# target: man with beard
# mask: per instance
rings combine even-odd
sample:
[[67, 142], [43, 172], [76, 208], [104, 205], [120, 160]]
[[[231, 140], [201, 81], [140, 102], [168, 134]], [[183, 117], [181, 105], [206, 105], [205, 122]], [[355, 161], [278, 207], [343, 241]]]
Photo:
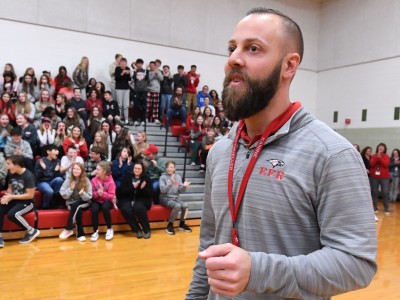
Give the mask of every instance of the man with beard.
[[226, 77], [224, 83], [223, 97], [225, 112], [229, 119], [238, 121], [227, 136], [214, 145], [208, 156], [199, 252], [193, 274], [193, 279], [185, 299], [327, 299], [333, 295], [368, 286], [376, 271], [376, 231], [367, 177], [360, 156], [349, 142], [306, 112], [300, 103], [291, 103], [289, 99], [289, 87], [303, 56], [303, 41], [300, 28], [293, 20], [278, 11], [262, 8], [250, 10], [247, 16], [238, 23], [228, 44], [229, 58], [225, 68]]

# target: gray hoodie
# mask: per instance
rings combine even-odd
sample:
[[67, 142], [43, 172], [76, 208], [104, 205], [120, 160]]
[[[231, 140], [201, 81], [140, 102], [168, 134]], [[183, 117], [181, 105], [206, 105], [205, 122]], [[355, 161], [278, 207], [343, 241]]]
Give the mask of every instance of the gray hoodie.
[[186, 188], [183, 184], [181, 176], [175, 173], [175, 183], [173, 184], [171, 180], [171, 175], [167, 174], [168, 173], [163, 173], [160, 178], [159, 180], [160, 190], [160, 199], [177, 199], [180, 193], [186, 192]]
[[148, 77], [148, 79], [149, 83], [147, 87], [147, 91], [152, 92], [160, 92], [160, 83], [163, 79], [163, 76], [161, 71], [159, 69], [156, 75], [154, 72], [155, 71], [150, 71]]

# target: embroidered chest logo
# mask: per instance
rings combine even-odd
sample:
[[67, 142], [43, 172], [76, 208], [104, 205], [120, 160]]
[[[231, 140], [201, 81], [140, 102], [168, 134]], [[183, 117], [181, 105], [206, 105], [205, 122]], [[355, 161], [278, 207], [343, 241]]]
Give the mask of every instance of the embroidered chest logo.
[[285, 162], [281, 160], [277, 159], [269, 159], [265, 161], [268, 163], [268, 166], [264, 166], [260, 167], [259, 174], [259, 175], [273, 178], [277, 180], [282, 181], [284, 178], [285, 173], [281, 170], [278, 169], [282, 168], [285, 164]]

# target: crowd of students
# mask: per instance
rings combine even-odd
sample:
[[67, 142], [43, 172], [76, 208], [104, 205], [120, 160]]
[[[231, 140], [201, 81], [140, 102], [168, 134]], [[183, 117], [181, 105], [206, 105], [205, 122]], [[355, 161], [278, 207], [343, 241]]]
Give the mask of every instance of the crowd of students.
[[390, 203], [393, 203], [397, 201], [399, 190], [400, 164], [400, 150], [395, 148], [392, 152], [390, 157], [387, 153], [387, 145], [381, 142], [376, 148], [374, 154], [372, 147], [368, 146], [360, 150], [360, 147], [356, 144], [354, 145], [360, 153], [364, 163], [369, 179], [371, 190], [371, 194], [375, 213], [378, 213], [378, 202], [379, 190], [383, 200], [385, 215], [390, 215]]
[[[82, 210], [91, 208], [94, 234], [90, 237], [93, 242], [98, 239], [98, 212], [103, 212], [107, 225], [106, 240], [113, 239], [110, 210], [118, 207], [138, 238], [152, 236], [146, 215], [153, 202], [173, 208], [166, 232], [174, 235], [173, 223], [179, 211], [183, 211], [179, 229], [190, 233], [190, 229], [184, 222], [187, 206], [178, 199], [178, 194], [185, 191], [190, 182], [184, 181], [175, 172], [175, 162], [168, 162], [167, 166], [158, 155], [157, 145], [148, 145], [146, 133], [140, 130], [134, 135], [127, 125], [144, 125], [144, 121], [158, 123], [164, 118], [168, 127], [172, 119], [178, 118], [187, 129], [192, 153], [190, 164], [200, 164], [200, 170], [204, 172], [207, 153], [213, 143], [229, 131], [231, 124], [224, 116], [222, 104], [215, 89], [209, 92], [208, 86], [204, 85], [201, 91], [197, 92], [200, 77], [194, 64], [186, 74], [183, 66], [178, 66], [176, 74], [172, 75], [169, 66], [164, 65], [160, 71], [161, 61], [150, 62], [147, 69], [143, 69], [143, 60], [138, 59], [128, 67], [126, 59], [117, 54], [116, 59], [109, 69], [111, 80], [111, 90], [106, 92], [104, 84], [89, 76], [89, 60], [84, 56], [70, 78], [65, 67], [61, 66], [55, 78], [51, 78], [49, 71], [44, 71], [38, 79], [33, 68], [27, 68], [22, 77], [17, 77], [12, 64], [6, 64], [0, 80], [0, 184], [0, 189], [7, 190], [0, 205], [0, 247], [4, 244], [1, 233], [4, 215], [28, 231], [24, 241], [30, 242], [39, 234], [39, 230], [30, 228], [28, 223], [21, 216], [32, 209], [30, 204], [33, 199], [32, 186], [42, 192], [43, 198], [40, 209], [67, 207], [70, 211], [68, 222], [59, 237], [64, 240], [73, 234], [73, 225], [77, 227], [77, 240], [85, 241], [82, 223]], [[27, 182], [11, 179], [16, 174], [29, 178]], [[128, 108], [133, 106], [134, 114], [129, 116]]]

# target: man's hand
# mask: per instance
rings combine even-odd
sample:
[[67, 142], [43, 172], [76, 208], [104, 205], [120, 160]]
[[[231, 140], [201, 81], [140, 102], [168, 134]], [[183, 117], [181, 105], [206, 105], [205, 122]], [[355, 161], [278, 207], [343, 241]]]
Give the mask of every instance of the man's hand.
[[231, 244], [224, 244], [222, 245], [217, 245], [211, 246], [207, 249], [199, 253], [198, 257], [205, 260], [205, 264], [207, 269], [208, 282], [213, 292], [217, 294], [232, 297], [244, 291], [249, 281], [251, 268], [251, 258], [248, 252]]

